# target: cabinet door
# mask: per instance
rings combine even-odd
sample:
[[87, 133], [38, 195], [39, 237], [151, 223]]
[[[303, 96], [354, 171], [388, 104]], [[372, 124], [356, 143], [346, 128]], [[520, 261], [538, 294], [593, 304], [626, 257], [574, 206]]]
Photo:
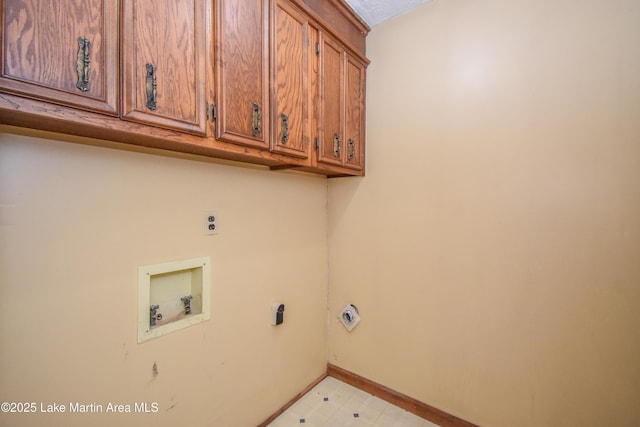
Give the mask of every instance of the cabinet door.
[[272, 94], [272, 151], [303, 158], [308, 158], [310, 143], [309, 99], [310, 95], [309, 74], [309, 29], [308, 20], [286, 0], [279, 0], [274, 10], [272, 44], [272, 82], [271, 86]]
[[218, 111], [216, 130], [216, 137], [225, 141], [269, 150], [269, 81], [268, 32], [268, 0], [216, 0], [215, 12], [216, 16], [216, 92]]
[[320, 33], [320, 115], [319, 119], [320, 137], [318, 152], [318, 162], [342, 166], [343, 162], [344, 114], [344, 51], [340, 45], [325, 34]]
[[87, 0], [83, 1], [63, 0], [5, 0], [1, 3], [2, 25], [0, 90], [46, 101], [104, 113], [117, 114], [118, 75], [117, 60], [117, 0]]
[[124, 89], [123, 119], [198, 134], [205, 134], [205, 105], [206, 63], [205, 38], [208, 33], [205, 28], [206, 10], [204, 0], [123, 0], [123, 19], [122, 48], [124, 79]]
[[365, 66], [349, 54], [346, 54], [346, 68], [345, 73], [346, 77], [345, 100], [345, 139], [344, 166], [353, 169], [362, 170], [364, 165], [364, 128], [365, 118], [364, 114], [365, 106]]

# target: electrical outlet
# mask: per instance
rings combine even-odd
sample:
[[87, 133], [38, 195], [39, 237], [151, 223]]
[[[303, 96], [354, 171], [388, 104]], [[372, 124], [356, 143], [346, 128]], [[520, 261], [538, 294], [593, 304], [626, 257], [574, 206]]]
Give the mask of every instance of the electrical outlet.
[[272, 325], [275, 326], [282, 324], [284, 320], [284, 317], [285, 305], [281, 303], [273, 303], [272, 306]]
[[204, 226], [205, 234], [209, 235], [214, 234], [218, 234], [219, 230], [219, 224], [218, 215], [216, 211], [205, 212], [204, 221]]

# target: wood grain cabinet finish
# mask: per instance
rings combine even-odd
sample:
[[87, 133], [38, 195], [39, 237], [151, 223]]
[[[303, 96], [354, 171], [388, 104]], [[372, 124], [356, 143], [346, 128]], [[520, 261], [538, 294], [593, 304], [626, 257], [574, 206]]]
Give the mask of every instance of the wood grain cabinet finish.
[[121, 35], [123, 66], [123, 104], [122, 119], [202, 135], [206, 134], [206, 106], [205, 91], [207, 74], [206, 69], [206, 38], [209, 33], [206, 29], [206, 10], [204, 0], [122, 0], [123, 31]]
[[368, 62], [364, 55], [364, 42], [368, 28], [356, 19], [342, 0], [0, 0], [1, 26], [0, 123], [124, 143], [123, 148], [139, 146], [264, 165], [274, 169], [293, 169], [330, 176], [364, 175], [364, 142], [365, 72]]
[[224, 141], [267, 150], [269, 149], [269, 46], [268, 42], [269, 0], [215, 0], [215, 70], [217, 110], [216, 138]]
[[118, 72], [117, 49], [118, 31], [117, 0], [86, 0], [82, 1], [64, 0], [5, 0], [0, 3], [0, 12], [2, 16], [2, 44], [0, 84], [0, 91], [54, 103], [113, 115], [117, 114]]
[[310, 140], [310, 114], [309, 105], [312, 89], [309, 79], [309, 63], [310, 39], [308, 18], [304, 15], [287, 0], [277, 0], [272, 20], [272, 48], [271, 52], [272, 66], [272, 82], [271, 86], [272, 98], [272, 125], [273, 133], [271, 146], [273, 151], [301, 158], [308, 158], [311, 145]]
[[344, 69], [344, 49], [333, 39], [321, 32], [320, 37], [320, 67], [319, 71], [320, 97], [320, 114], [319, 118], [320, 126], [318, 151], [317, 156], [318, 162], [331, 165], [343, 166], [344, 116], [344, 90], [345, 86]]
[[365, 108], [365, 87], [366, 65], [353, 56], [346, 52], [345, 59], [345, 132], [343, 155], [344, 166], [351, 169], [362, 171], [364, 167], [364, 157], [365, 153], [364, 140]]
[[327, 34], [320, 32], [320, 55], [319, 78], [320, 105], [319, 118], [319, 143], [317, 147], [317, 161], [320, 165], [325, 164], [360, 171], [364, 171], [364, 144], [365, 80], [366, 64], [347, 51], [341, 44]]

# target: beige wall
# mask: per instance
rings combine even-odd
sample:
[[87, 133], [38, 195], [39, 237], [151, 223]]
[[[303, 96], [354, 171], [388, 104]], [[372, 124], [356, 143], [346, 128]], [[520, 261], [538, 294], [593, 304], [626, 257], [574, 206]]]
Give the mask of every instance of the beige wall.
[[[0, 401], [51, 403], [111, 403], [158, 402], [159, 414], [0, 414], [1, 426], [250, 426], [260, 423], [326, 370], [327, 211], [326, 177], [275, 172], [115, 150], [52, 140], [49, 134], [42, 138], [9, 133], [5, 127], [0, 138]], [[139, 266], [203, 256], [212, 256], [212, 320], [142, 344], [137, 344], [137, 270]], [[203, 234], [203, 212], [215, 209], [219, 212], [221, 232], [214, 237]], [[270, 305], [277, 300], [286, 303], [285, 324], [275, 329], [270, 323]], [[154, 363], [159, 374], [153, 375]]]
[[[640, 212], [640, 4], [633, 0], [569, 2], [436, 0], [374, 29], [368, 40], [368, 177], [330, 180], [328, 201], [325, 178], [120, 151], [59, 141], [49, 134], [18, 135], [12, 128], [0, 131], [0, 401], [112, 403], [159, 402], [159, 414], [93, 415], [0, 414], [0, 424], [11, 426], [138, 426], [145, 425], [248, 426], [257, 424], [320, 375], [326, 366], [328, 333], [329, 361], [482, 426], [637, 426], [640, 420]], [[213, 258], [212, 320], [143, 344], [136, 344], [137, 267], [142, 265], [208, 255]], [[359, 306], [363, 321], [350, 335], [336, 322], [337, 311], [349, 301]], [[202, 235], [201, 212], [213, 209], [220, 211], [220, 235]], [[274, 329], [269, 323], [269, 305], [277, 299], [287, 304], [286, 325]], [[329, 284], [330, 323], [326, 330], [327, 280]]]
[[[482, 426], [640, 426], [640, 99], [640, 3], [635, 0], [583, 1], [436, 0], [373, 29], [368, 40], [367, 142], [368, 156], [367, 178], [329, 180], [330, 289], [329, 361]], [[335, 321], [339, 310], [349, 301], [359, 306], [363, 320], [350, 335]]]

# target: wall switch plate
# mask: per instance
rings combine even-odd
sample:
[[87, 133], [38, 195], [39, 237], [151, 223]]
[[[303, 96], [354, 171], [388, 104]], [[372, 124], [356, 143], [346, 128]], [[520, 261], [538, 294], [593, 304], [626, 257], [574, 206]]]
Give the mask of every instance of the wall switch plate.
[[219, 230], [219, 224], [218, 215], [216, 211], [208, 211], [210, 212], [205, 212], [204, 217], [204, 228], [205, 234], [209, 235], [214, 234], [218, 234]]

